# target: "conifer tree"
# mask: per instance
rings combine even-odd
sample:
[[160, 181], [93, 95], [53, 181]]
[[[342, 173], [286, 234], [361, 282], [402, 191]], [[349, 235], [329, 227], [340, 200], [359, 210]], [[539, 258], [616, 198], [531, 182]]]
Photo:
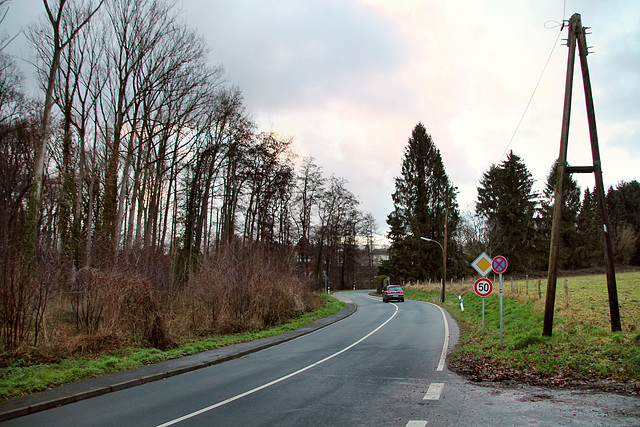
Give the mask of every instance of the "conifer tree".
[[577, 238], [581, 244], [575, 250], [575, 257], [580, 260], [578, 268], [587, 268], [604, 264], [604, 258], [601, 240], [600, 221], [597, 211], [597, 203], [595, 194], [587, 188], [583, 194], [581, 207], [577, 219]]
[[610, 188], [606, 196], [606, 201], [610, 219], [610, 224], [612, 228], [614, 240], [614, 251], [619, 259], [619, 261], [633, 265], [640, 265], [640, 183], [636, 180], [629, 182], [621, 182], [614, 188]]
[[[581, 189], [571, 174], [566, 174], [563, 189], [563, 204], [560, 238], [559, 268], [564, 269], [579, 268], [580, 260], [577, 256], [576, 250], [580, 245], [577, 234], [577, 219], [581, 206]], [[547, 269], [555, 199], [555, 190], [558, 170], [556, 161], [551, 168], [548, 175], [541, 202], [541, 210], [539, 231], [541, 240], [539, 269]]]
[[502, 255], [509, 259], [509, 269], [515, 271], [523, 271], [531, 267], [534, 261], [533, 251], [535, 234], [534, 219], [538, 194], [533, 191], [534, 179], [522, 159], [511, 151], [500, 165], [492, 165], [488, 171], [483, 174], [478, 189], [478, 198], [476, 204], [476, 212], [484, 216], [487, 220], [491, 245], [490, 256]]
[[427, 278], [438, 279], [442, 274], [442, 253], [440, 247], [420, 240], [420, 237], [427, 237], [444, 245], [445, 222], [448, 236], [447, 259], [456, 259], [458, 251], [453, 238], [459, 219], [459, 211], [456, 199], [458, 189], [452, 185], [446, 173], [440, 152], [421, 122], [415, 126], [406, 146], [402, 163], [401, 176], [395, 178], [395, 191], [392, 197], [394, 202], [394, 211], [389, 214], [387, 221], [390, 227], [388, 237], [391, 242], [390, 264], [392, 276], [400, 280], [423, 280]]

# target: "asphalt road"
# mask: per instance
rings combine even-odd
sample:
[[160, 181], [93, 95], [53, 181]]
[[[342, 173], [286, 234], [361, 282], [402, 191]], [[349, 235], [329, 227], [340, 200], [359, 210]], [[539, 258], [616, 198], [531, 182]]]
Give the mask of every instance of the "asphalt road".
[[404, 426], [445, 425], [551, 425], [576, 424], [605, 425], [640, 425], [640, 406], [637, 398], [601, 394], [552, 391], [529, 387], [509, 388], [477, 386], [448, 371], [444, 362], [449, 337], [455, 343], [457, 330], [444, 311], [432, 304], [410, 301], [386, 304], [364, 292], [342, 293], [358, 305], [356, 313], [336, 323], [290, 341], [213, 366], [8, 421], [5, 425], [90, 426], [166, 426], [170, 425], [191, 426], [305, 426], [399, 425]]

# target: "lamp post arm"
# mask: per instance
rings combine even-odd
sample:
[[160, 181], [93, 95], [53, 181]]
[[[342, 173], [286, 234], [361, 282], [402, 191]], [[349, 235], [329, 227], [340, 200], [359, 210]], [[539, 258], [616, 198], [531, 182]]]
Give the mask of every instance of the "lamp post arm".
[[[441, 295], [441, 302], [444, 302], [445, 291], [446, 281], [446, 253], [444, 247], [438, 241], [424, 237], [420, 237], [420, 239], [430, 242], [436, 243], [440, 248], [442, 252], [443, 264], [442, 286]], [[446, 235], [445, 238], [446, 240]]]
[[439, 246], [442, 251], [442, 252], [444, 256], [444, 249], [443, 247], [438, 241], [424, 237], [420, 237], [420, 239], [431, 242], [435, 243]]

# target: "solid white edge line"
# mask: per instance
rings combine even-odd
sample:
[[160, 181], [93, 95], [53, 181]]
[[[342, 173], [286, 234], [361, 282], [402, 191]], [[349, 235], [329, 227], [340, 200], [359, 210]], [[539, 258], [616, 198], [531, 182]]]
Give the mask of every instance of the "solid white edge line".
[[281, 382], [308, 370], [325, 362], [347, 351], [362, 342], [382, 328], [394, 318], [398, 312], [398, 308], [395, 304], [391, 304], [395, 306], [395, 310], [392, 316], [371, 332], [362, 338], [341, 350], [314, 363], [289, 374], [250, 390], [199, 410], [159, 425], [158, 427], [167, 427], [194, 417], [227, 404], [234, 401], [242, 398]]
[[439, 308], [443, 317], [445, 330], [445, 334], [443, 346], [440, 359], [437, 367], [436, 371], [443, 371], [445, 364], [447, 352], [449, 344], [449, 328], [448, 323], [444, 309], [438, 305], [430, 303], [428, 303], [435, 306]]
[[441, 396], [443, 389], [445, 385], [444, 383], [431, 383], [427, 392], [423, 398], [423, 400], [439, 400]]

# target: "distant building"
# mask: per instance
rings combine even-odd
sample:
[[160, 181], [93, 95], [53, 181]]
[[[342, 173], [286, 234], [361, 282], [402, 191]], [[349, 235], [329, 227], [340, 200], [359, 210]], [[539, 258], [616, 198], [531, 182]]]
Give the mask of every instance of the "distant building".
[[376, 249], [372, 250], [371, 255], [374, 267], [378, 267], [383, 261], [385, 261], [389, 260], [389, 248], [384, 248], [380, 249]]

